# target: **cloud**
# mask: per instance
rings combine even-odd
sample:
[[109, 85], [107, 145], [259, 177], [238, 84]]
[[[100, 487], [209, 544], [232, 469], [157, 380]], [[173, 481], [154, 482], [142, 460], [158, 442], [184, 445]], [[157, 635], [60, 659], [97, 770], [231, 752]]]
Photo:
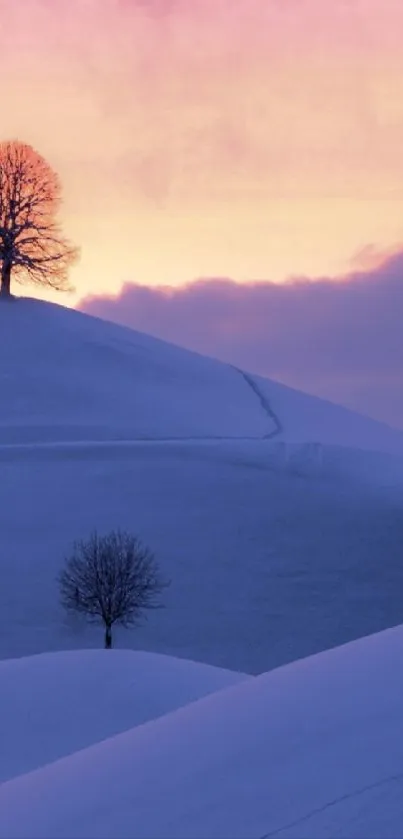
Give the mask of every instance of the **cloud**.
[[371, 267], [334, 279], [312, 280], [300, 277], [281, 285], [268, 281], [240, 284], [224, 278], [202, 279], [183, 287], [152, 287], [127, 283], [117, 297], [88, 296], [79, 307], [88, 313], [109, 319], [240, 366], [244, 368], [341, 403], [403, 428], [403, 250], [382, 259], [371, 246], [361, 252], [364, 264]]

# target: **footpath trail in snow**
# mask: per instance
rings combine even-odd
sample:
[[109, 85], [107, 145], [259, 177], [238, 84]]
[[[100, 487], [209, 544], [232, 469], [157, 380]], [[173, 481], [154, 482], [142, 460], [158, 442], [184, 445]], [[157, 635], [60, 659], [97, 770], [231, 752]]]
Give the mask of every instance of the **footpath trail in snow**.
[[233, 368], [242, 376], [249, 387], [258, 399], [263, 410], [274, 425], [274, 430], [264, 435], [263, 439], [271, 439], [281, 434], [284, 430], [283, 425], [278, 416], [273, 409], [267, 397], [262, 392], [254, 378], [249, 374], [239, 368], [235, 367]]
[[[401, 803], [403, 799], [403, 771], [380, 779], [359, 789], [347, 793], [302, 816], [291, 824], [266, 833], [261, 839], [320, 839], [327, 839], [337, 835], [338, 839], [377, 839], [381, 836], [386, 836], [390, 839], [401, 839], [400, 824], [396, 835], [396, 810], [401, 813]], [[388, 814], [392, 804], [394, 811]]]
[[123, 439], [75, 439], [71, 440], [63, 439], [57, 440], [40, 439], [36, 441], [0, 443], [0, 456], [10, 450], [23, 452], [34, 448], [39, 449], [53, 449], [58, 447], [91, 446], [99, 446], [128, 445], [132, 443], [189, 443], [246, 441], [270, 440], [282, 433], [284, 429], [280, 420], [270, 404], [269, 400], [263, 393], [252, 376], [238, 368], [232, 368], [241, 375], [258, 400], [264, 412], [269, 419], [274, 428], [265, 434], [239, 435], [235, 434], [221, 435], [208, 434], [192, 435], [174, 435], [170, 436], [160, 435], [140, 436], [134, 435]]

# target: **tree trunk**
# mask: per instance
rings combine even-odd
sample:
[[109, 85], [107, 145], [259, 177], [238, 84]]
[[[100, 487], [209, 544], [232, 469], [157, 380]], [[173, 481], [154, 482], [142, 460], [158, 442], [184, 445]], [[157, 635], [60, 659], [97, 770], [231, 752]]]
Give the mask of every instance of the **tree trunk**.
[[1, 298], [11, 298], [11, 293], [10, 289], [11, 287], [11, 262], [4, 261], [2, 267], [1, 273], [0, 294]]
[[105, 649], [111, 649], [112, 647], [112, 630], [111, 626], [107, 625], [105, 627], [105, 641], [104, 645]]

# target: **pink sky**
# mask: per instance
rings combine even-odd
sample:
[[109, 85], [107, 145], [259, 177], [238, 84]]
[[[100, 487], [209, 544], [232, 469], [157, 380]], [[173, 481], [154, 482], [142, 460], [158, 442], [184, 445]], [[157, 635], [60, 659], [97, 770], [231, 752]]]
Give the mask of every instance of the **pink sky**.
[[178, 285], [202, 276], [229, 276], [238, 281], [269, 279], [280, 282], [290, 275], [320, 276], [344, 273], [370, 243], [380, 250], [392, 248], [403, 240], [403, 0], [67, 0], [0, 0], [2, 102], [1, 107], [1, 139], [18, 138], [33, 145], [59, 170], [64, 186], [64, 218], [66, 231], [82, 248], [82, 260], [72, 273], [78, 297], [97, 292], [117, 292], [125, 281]]

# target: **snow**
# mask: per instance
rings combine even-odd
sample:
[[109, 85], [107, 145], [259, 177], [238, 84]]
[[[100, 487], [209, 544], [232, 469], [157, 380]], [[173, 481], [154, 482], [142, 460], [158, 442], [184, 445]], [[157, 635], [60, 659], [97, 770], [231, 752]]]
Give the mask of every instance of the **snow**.
[[13, 353], [0, 353], [0, 382], [4, 397], [0, 411], [0, 440], [11, 442], [62, 440], [85, 440], [217, 436], [262, 436], [268, 429], [267, 417], [256, 408], [255, 399], [240, 375], [230, 367], [124, 328], [55, 305], [21, 299], [0, 308], [0, 336], [5, 348], [13, 346]]
[[[144, 335], [54, 305], [22, 299], [0, 306], [0, 562], [2, 578], [0, 663], [0, 838], [130, 839], [260, 839], [273, 835], [295, 839], [402, 837], [403, 819], [403, 626], [341, 646], [336, 645], [401, 622], [402, 573], [403, 433], [352, 412]], [[155, 552], [163, 574], [173, 582], [164, 595], [164, 607], [134, 632], [116, 632], [116, 642], [131, 649], [93, 650], [102, 645], [102, 631], [61, 615], [56, 576], [74, 540], [87, 535], [95, 526], [101, 533], [118, 526], [137, 533]]]
[[0, 836], [9, 839], [42, 839], [63, 837], [73, 839], [137, 839], [202, 839], [259, 839], [273, 835], [297, 839], [305, 837], [401, 837], [403, 820], [403, 673], [401, 662], [403, 627], [397, 627], [228, 687], [177, 710], [6, 783], [0, 789]]
[[276, 414], [283, 420], [284, 428], [283, 438], [293, 443], [310, 442], [319, 442], [325, 445], [339, 445], [366, 450], [376, 450], [401, 454], [401, 444], [400, 440], [402, 433], [381, 423], [373, 422], [366, 417], [343, 407], [285, 386], [279, 383], [256, 375], [254, 379], [259, 388], [275, 408]]
[[[255, 674], [401, 621], [401, 512], [403, 497], [403, 467], [399, 452], [403, 434], [331, 405], [253, 376], [281, 422], [282, 433], [269, 440], [274, 424], [242, 374], [220, 363], [62, 307], [21, 299], [0, 307], [0, 471], [0, 560], [3, 580], [2, 621], [7, 630], [0, 633], [0, 659], [53, 650], [101, 646], [102, 631], [63, 620], [55, 578], [73, 542], [97, 528], [101, 533], [118, 526], [136, 532], [155, 552], [163, 573], [173, 581], [164, 596], [165, 609], [152, 613], [142, 628], [117, 634], [118, 645], [207, 662], [217, 666]], [[230, 435], [223, 439], [208, 439], [209, 433]], [[351, 445], [372, 444], [373, 452]], [[185, 439], [167, 440], [169, 436], [183, 433]], [[158, 440], [135, 438], [156, 433]], [[235, 439], [245, 432], [257, 439]]]
[[70, 451], [32, 451], [32, 456], [1, 460], [0, 505], [0, 558], [3, 580], [2, 621], [6, 631], [0, 633], [1, 658], [75, 647], [98, 647], [103, 643], [102, 628], [85, 628], [82, 623], [67, 622], [59, 606], [56, 576], [75, 538], [86, 537], [95, 526], [103, 533], [116, 526], [134, 531], [154, 550], [163, 574], [173, 582], [163, 595], [164, 608], [150, 613], [148, 621], [138, 629], [117, 633], [116, 645], [139, 648], [202, 661], [241, 672], [256, 673], [398, 622], [401, 618], [401, 498], [360, 492], [354, 484], [306, 477], [271, 469], [264, 461], [264, 443], [255, 451], [220, 445], [206, 447], [154, 444], [126, 446], [106, 450], [89, 447]]
[[81, 650], [46, 654], [0, 662], [0, 743], [0, 782], [33, 769], [159, 716], [228, 685], [242, 681], [246, 676], [207, 665], [151, 653], [122, 650]]
[[282, 439], [292, 442], [313, 441], [403, 454], [403, 433], [343, 408], [258, 377], [253, 377], [252, 386], [241, 372], [230, 366], [138, 332], [60, 306], [31, 299], [18, 298], [12, 303], [0, 306], [0, 382], [2, 397], [0, 412], [0, 442], [35, 442], [46, 441], [213, 437], [260, 437], [277, 434], [277, 424], [264, 408], [253, 387], [254, 381], [280, 421]]

